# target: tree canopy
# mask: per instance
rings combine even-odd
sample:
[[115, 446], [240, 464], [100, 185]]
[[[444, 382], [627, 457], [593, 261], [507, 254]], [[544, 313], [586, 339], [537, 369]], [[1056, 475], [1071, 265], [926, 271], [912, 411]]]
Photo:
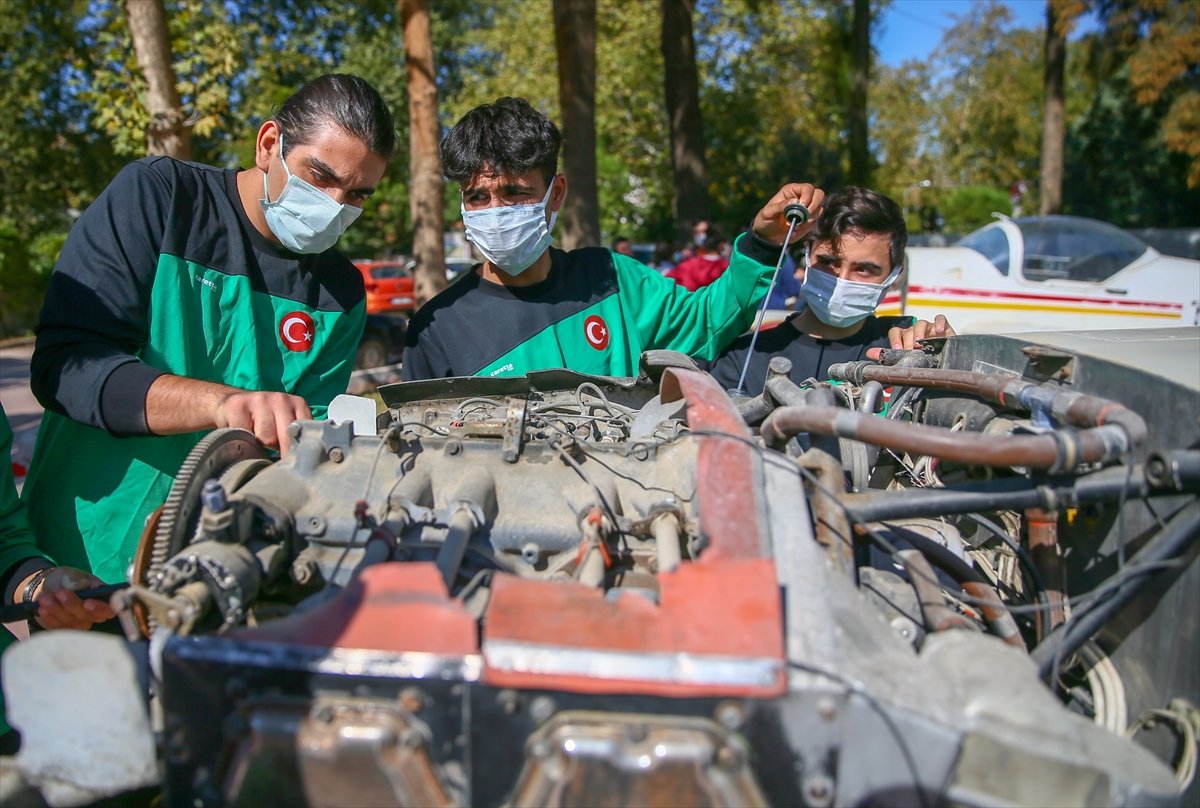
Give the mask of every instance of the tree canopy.
[[[6, 335], [31, 327], [46, 277], [73, 221], [125, 164], [146, 152], [146, 83], [138, 65], [122, 0], [62, 0], [8, 4], [0, 20], [0, 326]], [[354, 258], [410, 251], [413, 242], [409, 198], [408, 107], [403, 31], [397, 0], [165, 0], [172, 58], [195, 161], [224, 166], [250, 165], [255, 132], [276, 106], [308, 79], [332, 71], [358, 73], [377, 87], [393, 111], [401, 146], [374, 198], [338, 246]], [[834, 189], [850, 176], [849, 133], [854, 119], [853, 0], [696, 0], [693, 27], [711, 215], [733, 232], [744, 227], [765, 198], [786, 181], [806, 180]], [[953, 223], [970, 226], [948, 203], [969, 211], [1025, 182], [1024, 211], [1035, 211], [1041, 140], [1043, 31], [1016, 28], [1005, 6], [980, 1], [950, 27], [932, 57], [892, 68], [871, 59], [868, 95], [869, 171], [873, 185], [907, 205], [913, 229], [921, 227], [920, 209], [938, 205]], [[1064, 212], [1101, 218], [1122, 226], [1194, 226], [1200, 199], [1200, 47], [1196, 4], [1148, 0], [1055, 0], [1096, 10], [1101, 30], [1069, 42], [1066, 72]], [[596, 174], [602, 238], [654, 242], [674, 238], [671, 150], [658, 0], [596, 0]], [[436, 0], [430, 8], [442, 130], [475, 105], [506, 95], [521, 95], [561, 123], [552, 0]], [[446, 187], [445, 222], [458, 220], [458, 188]], [[877, 25], [881, 3], [870, 4]]]

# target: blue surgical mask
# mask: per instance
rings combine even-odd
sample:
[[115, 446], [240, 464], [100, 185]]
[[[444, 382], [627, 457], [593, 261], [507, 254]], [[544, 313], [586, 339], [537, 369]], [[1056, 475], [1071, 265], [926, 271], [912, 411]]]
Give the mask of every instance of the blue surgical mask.
[[362, 208], [346, 204], [340, 204], [316, 187], [291, 173], [283, 154], [283, 138], [280, 134], [280, 159], [288, 179], [282, 191], [274, 202], [269, 201], [266, 172], [264, 172], [264, 199], [260, 200], [269, 228], [287, 249], [299, 254], [314, 254], [323, 252], [334, 246], [340, 236], [362, 213]]
[[806, 255], [806, 271], [800, 294], [814, 314], [822, 323], [838, 328], [843, 328], [856, 324], [872, 314], [882, 301], [889, 287], [900, 273], [900, 267], [896, 268], [883, 283], [875, 284], [846, 280], [811, 266], [811, 259]]
[[546, 221], [546, 209], [554, 184], [553, 179], [541, 203], [504, 206], [468, 211], [464, 204], [461, 210], [467, 239], [476, 246], [490, 263], [513, 276], [519, 275], [535, 262], [545, 251], [552, 241], [552, 232], [557, 216], [557, 210]]

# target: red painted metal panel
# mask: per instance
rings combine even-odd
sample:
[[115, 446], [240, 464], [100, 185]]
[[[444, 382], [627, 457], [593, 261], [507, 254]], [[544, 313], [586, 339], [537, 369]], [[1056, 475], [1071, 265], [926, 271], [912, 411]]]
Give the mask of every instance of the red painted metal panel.
[[376, 650], [391, 652], [422, 652], [449, 655], [479, 654], [477, 622], [458, 601], [449, 597], [441, 575], [433, 563], [391, 562], [371, 566], [343, 592], [310, 612], [265, 624], [261, 628], [238, 631], [233, 635], [240, 639], [321, 647]]

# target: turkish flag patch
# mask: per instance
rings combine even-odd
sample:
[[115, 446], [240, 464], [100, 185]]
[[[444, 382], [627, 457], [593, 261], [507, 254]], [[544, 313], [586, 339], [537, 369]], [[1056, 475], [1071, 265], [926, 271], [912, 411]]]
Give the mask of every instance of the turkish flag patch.
[[605, 321], [600, 316], [592, 315], [587, 318], [584, 323], [584, 329], [585, 337], [589, 345], [598, 350], [603, 351], [608, 347], [610, 340], [610, 335], [608, 327]]
[[293, 352], [305, 352], [311, 349], [315, 335], [315, 326], [311, 317], [307, 313], [296, 311], [283, 316], [279, 329], [280, 338], [285, 346]]

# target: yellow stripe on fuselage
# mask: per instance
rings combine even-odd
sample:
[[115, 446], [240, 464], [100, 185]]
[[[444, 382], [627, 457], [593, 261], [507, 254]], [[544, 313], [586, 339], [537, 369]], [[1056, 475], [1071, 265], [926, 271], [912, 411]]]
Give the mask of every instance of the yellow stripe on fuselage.
[[986, 309], [1005, 310], [1035, 311], [1107, 315], [1180, 319], [1181, 314], [1176, 312], [1146, 311], [1089, 307], [1082, 307], [1025, 303], [1015, 303], [972, 301], [960, 301], [938, 298], [910, 297], [907, 302], [908, 307], [919, 305], [944, 308]]

